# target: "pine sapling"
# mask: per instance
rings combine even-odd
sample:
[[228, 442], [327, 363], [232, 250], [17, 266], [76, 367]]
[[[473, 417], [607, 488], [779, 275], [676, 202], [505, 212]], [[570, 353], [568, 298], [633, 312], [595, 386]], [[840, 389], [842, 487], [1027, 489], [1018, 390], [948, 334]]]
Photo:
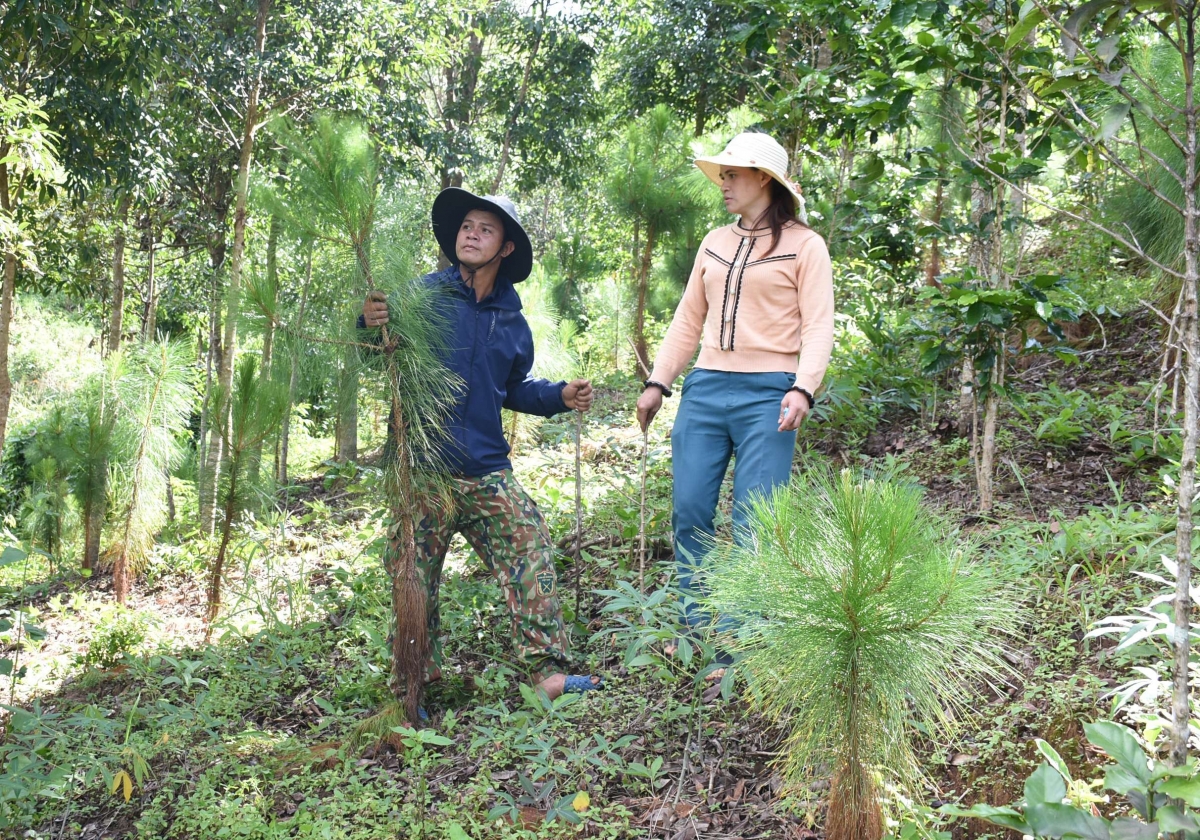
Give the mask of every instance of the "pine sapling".
[[277, 428], [286, 405], [286, 392], [283, 386], [259, 375], [257, 359], [247, 356], [238, 361], [233, 382], [234, 393], [223, 402], [230, 406], [230, 420], [222, 436], [228, 460], [217, 499], [222, 513], [219, 549], [210, 569], [207, 591], [206, 622], [206, 641], [210, 640], [214, 622], [220, 610], [222, 579], [234, 528], [241, 512], [250, 507], [257, 497], [258, 490], [251, 478], [254, 449]]
[[752, 505], [747, 536], [705, 564], [711, 592], [708, 606], [741, 628], [725, 634], [724, 645], [745, 654], [739, 669], [749, 677], [752, 703], [790, 730], [782, 760], [788, 778], [797, 782], [826, 767], [831, 774], [827, 834], [830, 840], [878, 840], [882, 836], [881, 775], [910, 791], [924, 779], [910, 741], [915, 722], [933, 737], [946, 736], [981, 685], [1001, 679], [1006, 667], [998, 654], [1016, 626], [1014, 600], [988, 567], [972, 559], [977, 547], [959, 538], [951, 524], [923, 504], [918, 488], [885, 479], [871, 479], [847, 470], [836, 476], [817, 470]]
[[293, 186], [297, 199], [288, 215], [293, 224], [313, 238], [343, 250], [356, 285], [348, 299], [360, 301], [366, 292], [387, 291], [390, 323], [381, 328], [377, 346], [360, 340], [339, 342], [359, 346], [364, 367], [383, 377], [389, 402], [388, 443], [385, 452], [385, 488], [392, 517], [391, 538], [397, 549], [386, 554], [392, 586], [393, 616], [391, 687], [410, 724], [419, 725], [428, 655], [426, 587], [417, 568], [414, 513], [419, 495], [433, 484], [419, 479], [418, 473], [433, 472], [444, 435], [444, 417], [462, 385], [445, 367], [446, 325], [440, 304], [440, 292], [414, 280], [410, 261], [402, 239], [379, 234], [378, 154], [372, 139], [359, 123], [322, 116], [315, 120], [308, 139], [282, 127], [277, 131], [295, 160]]

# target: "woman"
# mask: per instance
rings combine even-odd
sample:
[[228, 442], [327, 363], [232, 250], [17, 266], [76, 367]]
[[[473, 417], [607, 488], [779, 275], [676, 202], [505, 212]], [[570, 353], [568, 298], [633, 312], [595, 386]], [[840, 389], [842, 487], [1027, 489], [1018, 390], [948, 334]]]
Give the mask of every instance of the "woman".
[[[824, 240], [804, 223], [803, 200], [797, 188], [787, 180], [787, 153], [765, 133], [744, 133], [734, 137], [720, 155], [696, 159], [695, 164], [721, 188], [727, 211], [739, 217], [735, 223], [710, 231], [701, 244], [690, 278], [636, 408], [643, 432], [671, 393], [671, 386], [701, 344], [699, 358], [684, 382], [682, 400], [671, 436], [673, 477], [673, 529], [680, 588], [695, 599], [703, 592], [692, 577], [701, 568], [712, 542], [719, 489], [731, 456], [735, 454], [733, 523], [735, 540], [745, 530], [751, 497], [768, 494], [789, 480], [797, 429], [811, 408], [829, 361], [833, 341], [834, 306], [830, 258]], [[695, 629], [707, 622], [692, 602], [686, 609], [687, 625]]]

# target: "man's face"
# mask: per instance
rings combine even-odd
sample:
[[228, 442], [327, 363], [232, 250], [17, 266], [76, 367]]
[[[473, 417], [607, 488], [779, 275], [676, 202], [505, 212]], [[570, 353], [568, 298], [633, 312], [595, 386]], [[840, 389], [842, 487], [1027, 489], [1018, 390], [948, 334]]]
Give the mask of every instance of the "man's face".
[[499, 253], [502, 259], [512, 253], [515, 246], [511, 241], [505, 241], [503, 223], [497, 214], [484, 210], [475, 209], [467, 213], [458, 232], [456, 242], [456, 253], [460, 263], [470, 268], [481, 266], [490, 261]]

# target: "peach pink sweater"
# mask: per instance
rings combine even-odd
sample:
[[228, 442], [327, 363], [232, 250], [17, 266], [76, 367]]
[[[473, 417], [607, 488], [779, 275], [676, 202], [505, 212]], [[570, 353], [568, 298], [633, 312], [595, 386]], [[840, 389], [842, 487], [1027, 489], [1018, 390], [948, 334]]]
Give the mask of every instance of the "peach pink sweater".
[[711, 231], [702, 242], [681, 301], [657, 355], [650, 378], [670, 386], [691, 359], [704, 334], [696, 368], [741, 372], [796, 372], [795, 384], [815, 394], [822, 381], [833, 349], [834, 305], [831, 262], [824, 239], [810, 229], [795, 223], [784, 229], [776, 247], [768, 253], [772, 239], [769, 228], [748, 230], [733, 224]]

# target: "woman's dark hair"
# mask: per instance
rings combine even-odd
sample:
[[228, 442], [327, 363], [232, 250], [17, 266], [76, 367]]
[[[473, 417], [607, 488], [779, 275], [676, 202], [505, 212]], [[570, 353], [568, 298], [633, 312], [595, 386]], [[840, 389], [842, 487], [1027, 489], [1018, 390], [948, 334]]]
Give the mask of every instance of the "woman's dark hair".
[[784, 226], [789, 222], [799, 223], [796, 217], [798, 208], [798, 203], [794, 195], [776, 179], [772, 177], [770, 181], [770, 204], [761, 217], [754, 224], [755, 228], [765, 223], [771, 228], [771, 244], [767, 253], [773, 252], [778, 244]]

